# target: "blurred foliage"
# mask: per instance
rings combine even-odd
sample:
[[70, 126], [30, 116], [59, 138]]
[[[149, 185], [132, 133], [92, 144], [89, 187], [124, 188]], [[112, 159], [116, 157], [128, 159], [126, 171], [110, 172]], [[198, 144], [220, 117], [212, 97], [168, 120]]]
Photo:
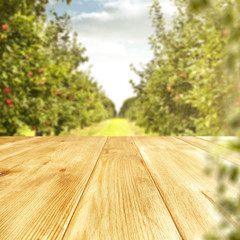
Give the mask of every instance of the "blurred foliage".
[[131, 98], [126, 99], [123, 103], [120, 109], [119, 113], [119, 117], [123, 118], [127, 118], [131, 120], [131, 121], [135, 121], [136, 119], [135, 112], [136, 108], [135, 106], [137, 99], [135, 97], [131, 97]]
[[[226, 1], [213, 1], [211, 4], [208, 0], [202, 1], [190, 1], [176, 0], [175, 3], [177, 10], [171, 23], [168, 27], [164, 21], [160, 3], [155, 0], [150, 10], [151, 15], [155, 32], [150, 38], [150, 43], [155, 57], [139, 71], [133, 65], [132, 68], [140, 78], [140, 84], [135, 84], [132, 80], [131, 83], [136, 94], [136, 99], [132, 107], [132, 116], [127, 116], [130, 118], [135, 118], [138, 125], [145, 127], [146, 131], [156, 132], [160, 135], [225, 135], [230, 133], [230, 129], [226, 127], [228, 122], [229, 110], [234, 111], [236, 107], [240, 105], [240, 98], [236, 96], [236, 88], [240, 88], [236, 80], [236, 74], [229, 75], [226, 66], [234, 67], [235, 62], [237, 45], [229, 45], [229, 41], [234, 42], [233, 38], [237, 39], [236, 31], [230, 29], [228, 26], [234, 27], [231, 21], [227, 26], [226, 24], [231, 18], [224, 15], [225, 11], [232, 12], [229, 9], [231, 4]], [[204, 9], [207, 11], [199, 11]]]
[[0, 25], [0, 66], [1, 70], [0, 77], [0, 106], [1, 110], [0, 125], [0, 135], [14, 135], [23, 126], [27, 125], [36, 132], [36, 135], [48, 135], [53, 134], [58, 135], [67, 128], [69, 130], [74, 128], [87, 126], [94, 122], [115, 116], [115, 107], [112, 101], [106, 97], [104, 93], [98, 85], [87, 72], [80, 71], [79, 67], [89, 59], [85, 55], [85, 49], [78, 41], [78, 34], [71, 34], [70, 21], [70, 17], [66, 14], [62, 16], [58, 16], [53, 9], [49, 18], [45, 13], [48, 1], [44, 0], [9, 0], [11, 1], [0, 0], [0, 10], [1, 14]]
[[219, 150], [216, 146], [213, 150], [208, 156], [208, 164], [205, 170], [208, 175], [215, 176], [218, 184], [217, 185], [215, 201], [218, 209], [221, 214], [222, 218], [217, 226], [212, 226], [209, 230], [205, 235], [205, 240], [240, 240], [240, 166], [227, 162], [226, 160], [231, 157], [240, 158], [240, 137], [236, 138], [236, 139], [228, 142], [228, 144], [225, 149]]
[[[240, 2], [236, 0], [209, 0], [203, 1], [191, 0], [188, 7], [196, 14], [203, 16], [208, 16], [211, 20], [217, 24], [221, 23], [222, 29], [221, 35], [228, 38], [223, 50], [223, 56], [221, 60], [223, 63], [223, 67], [219, 72], [225, 72], [225, 79], [227, 77], [231, 82], [235, 88], [234, 92], [231, 96], [228, 106], [226, 122], [227, 133], [237, 136], [235, 140], [227, 142], [225, 150], [220, 151], [215, 148], [213, 152], [209, 155], [209, 160], [208, 172], [215, 176], [216, 176], [218, 183], [216, 197], [216, 202], [220, 213], [222, 213], [222, 218], [218, 226], [217, 226], [210, 232], [205, 235], [205, 239], [210, 240], [218, 239], [221, 240], [240, 240], [240, 169], [239, 165], [232, 164], [223, 160], [231, 157], [240, 158], [240, 99], [239, 95], [240, 91], [240, 77], [239, 72], [240, 50], [239, 46], [240, 42]], [[234, 194], [229, 190], [234, 188]]]

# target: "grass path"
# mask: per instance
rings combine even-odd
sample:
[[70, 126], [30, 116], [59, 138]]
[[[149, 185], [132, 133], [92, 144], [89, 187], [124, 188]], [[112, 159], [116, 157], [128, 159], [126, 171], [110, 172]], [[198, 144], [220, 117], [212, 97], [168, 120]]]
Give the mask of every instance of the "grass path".
[[[103, 121], [99, 123], [92, 124], [91, 126], [83, 128], [84, 129], [77, 128], [68, 132], [63, 132], [59, 135], [61, 136], [67, 136], [71, 135], [78, 136], [142, 136], [146, 135], [143, 129], [137, 126], [132, 122], [126, 119], [120, 118], [113, 118], [115, 119], [110, 119]], [[25, 126], [20, 129], [16, 135], [21, 136], [34, 136], [35, 132], [30, 129], [29, 127]]]
[[[82, 136], [136, 136], [145, 135], [144, 130], [138, 127], [133, 123], [128, 121], [127, 119], [115, 118], [113, 119], [109, 119], [92, 125], [92, 126], [81, 129], [79, 128], [71, 131], [70, 135]], [[60, 135], [69, 135], [70, 134], [69, 133], [65, 132]]]

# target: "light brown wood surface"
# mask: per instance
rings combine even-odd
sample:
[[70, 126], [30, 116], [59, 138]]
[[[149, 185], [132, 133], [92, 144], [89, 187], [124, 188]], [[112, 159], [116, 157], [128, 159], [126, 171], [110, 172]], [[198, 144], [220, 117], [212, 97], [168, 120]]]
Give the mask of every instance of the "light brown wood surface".
[[109, 138], [99, 159], [89, 183], [70, 224], [64, 239], [79, 239], [79, 235], [84, 239], [94, 240], [101, 239], [111, 240], [116, 239], [130, 239], [134, 240], [143, 239], [149, 240], [160, 239], [181, 239], [173, 221], [151, 178], [145, 168], [141, 158], [137, 152], [132, 139], [130, 138], [117, 137], [117, 138]]
[[171, 137], [34, 137], [27, 138], [20, 137], [0, 137], [0, 240], [25, 239], [66, 239], [134, 240], [149, 239], [175, 240], [180, 239], [201, 239], [203, 233], [210, 229], [210, 226], [218, 222], [219, 216], [215, 208], [214, 194], [217, 182], [203, 174], [203, 169], [206, 165], [205, 150], [195, 144], [201, 141], [208, 141], [193, 137], [185, 137], [181, 138]]
[[237, 138], [235, 137], [219, 137], [221, 138], [214, 137], [216, 138], [210, 137], [201, 138], [199, 137], [176, 137], [180, 140], [198, 148], [203, 150], [207, 152], [212, 152], [218, 150], [219, 153], [221, 153], [223, 161], [224, 160], [232, 163], [235, 165], [236, 165], [240, 166], [240, 155], [236, 153], [229, 153], [229, 151], [226, 147], [227, 144], [226, 143], [230, 141], [232, 141]]
[[171, 137], [157, 137], [153, 138], [137, 137], [133, 137], [142, 155], [160, 193], [173, 217], [183, 239], [200, 239], [203, 233], [206, 232], [211, 224], [217, 224], [218, 217], [213, 205], [206, 196], [213, 197], [214, 193], [214, 181], [203, 175], [203, 169], [205, 165], [205, 161], [204, 158], [200, 152], [190, 146]]
[[26, 140], [34, 137], [28, 137], [20, 136], [16, 138], [17, 137], [3, 136], [5, 137], [0, 137], [0, 145], [1, 145], [14, 142], [18, 142], [22, 140]]
[[[0, 159], [1, 167], [8, 173], [0, 178], [0, 239], [61, 239], [68, 225], [72, 215], [75, 209], [105, 142], [107, 138], [96, 138], [92, 137], [80, 138], [34, 138], [32, 142], [28, 142], [31, 147], [28, 151], [18, 152], [9, 158]], [[35, 140], [41, 141], [35, 146]]]

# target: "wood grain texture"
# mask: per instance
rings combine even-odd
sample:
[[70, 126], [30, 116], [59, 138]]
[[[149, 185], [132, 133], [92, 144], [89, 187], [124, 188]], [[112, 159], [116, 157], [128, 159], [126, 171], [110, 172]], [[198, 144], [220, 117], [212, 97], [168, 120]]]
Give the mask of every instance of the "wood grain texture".
[[178, 139], [191, 145], [201, 149], [207, 152], [216, 151], [218, 151], [222, 153], [221, 155], [223, 156], [222, 159], [226, 161], [230, 162], [236, 165], [240, 166], [240, 154], [231, 152], [224, 146], [224, 142], [227, 143], [223, 140], [230, 139], [235, 139], [232, 137], [227, 137], [219, 139], [215, 141], [212, 141], [215, 139], [209, 137], [204, 139], [205, 138], [193, 137], [177, 137]]
[[[22, 140], [18, 143], [13, 143], [7, 148], [3, 148], [5, 155], [0, 155], [0, 165], [2, 169], [0, 177], [0, 240], [15, 239], [61, 239], [67, 227], [91, 173], [106, 141], [106, 137], [81, 137], [83, 138], [75, 137], [57, 137], [51, 138], [34, 138], [26, 141], [24, 147], [21, 144]], [[9, 149], [10, 157], [7, 157], [7, 149]]]
[[3, 145], [4, 144], [16, 142], [29, 139], [31, 138], [35, 138], [34, 137], [30, 137], [20, 136], [16, 137], [6, 136], [1, 136], [0, 139], [0, 145]]
[[197, 136], [197, 138], [199, 138], [210, 141], [215, 141], [213, 142], [217, 141], [216, 142], [221, 144], [222, 142], [235, 140], [238, 138], [235, 136]]
[[181, 235], [185, 239], [193, 240], [201, 239], [203, 234], [208, 230], [211, 225], [217, 224], [219, 217], [216, 211], [215, 211], [213, 203], [209, 200], [213, 194], [216, 183], [207, 177], [201, 172], [205, 164], [203, 154], [191, 146], [171, 137], [133, 137], [139, 149], [161, 195], [173, 217]]
[[39, 147], [39, 145], [43, 145], [46, 144], [46, 140], [50, 141], [50, 140], [55, 138], [53, 137], [38, 137], [32, 138], [34, 137], [21, 138], [21, 136], [19, 140], [19, 137], [11, 137], [13, 138], [11, 142], [8, 142], [8, 141], [4, 144], [0, 145], [0, 163], [5, 160], [10, 158], [10, 157], [15, 155], [19, 153], [22, 153], [34, 148], [35, 147]]
[[174, 240], [181, 239], [170, 215], [150, 176], [146, 170], [134, 144], [131, 138], [111, 137], [107, 142], [94, 170], [90, 180], [86, 188], [72, 219], [64, 237], [67, 240], [71, 239], [110, 240], [140, 240], [162, 239]]
[[[0, 137], [0, 240], [25, 239], [59, 239], [128, 240], [157, 239], [165, 240], [178, 239], [193, 240], [201, 239], [202, 234], [218, 222], [219, 217], [214, 208], [214, 194], [217, 184], [216, 180], [205, 176], [202, 171], [206, 164], [206, 153], [211, 150], [207, 146], [216, 143], [210, 143], [208, 138], [202, 139], [198, 137], [101, 137]], [[237, 190], [230, 185], [229, 194], [236, 194]]]

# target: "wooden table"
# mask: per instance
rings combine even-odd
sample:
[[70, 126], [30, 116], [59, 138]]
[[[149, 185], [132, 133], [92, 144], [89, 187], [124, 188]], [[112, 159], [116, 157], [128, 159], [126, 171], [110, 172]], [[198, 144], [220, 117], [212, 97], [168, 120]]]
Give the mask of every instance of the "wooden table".
[[159, 239], [169, 240], [186, 239], [193, 240], [200, 239], [203, 233], [220, 220], [214, 205], [214, 192], [217, 184], [215, 180], [203, 174], [203, 169], [206, 165], [206, 154], [209, 140], [195, 137], [56, 137], [0, 137], [0, 240], [39, 239], [78, 239], [124, 240]]

